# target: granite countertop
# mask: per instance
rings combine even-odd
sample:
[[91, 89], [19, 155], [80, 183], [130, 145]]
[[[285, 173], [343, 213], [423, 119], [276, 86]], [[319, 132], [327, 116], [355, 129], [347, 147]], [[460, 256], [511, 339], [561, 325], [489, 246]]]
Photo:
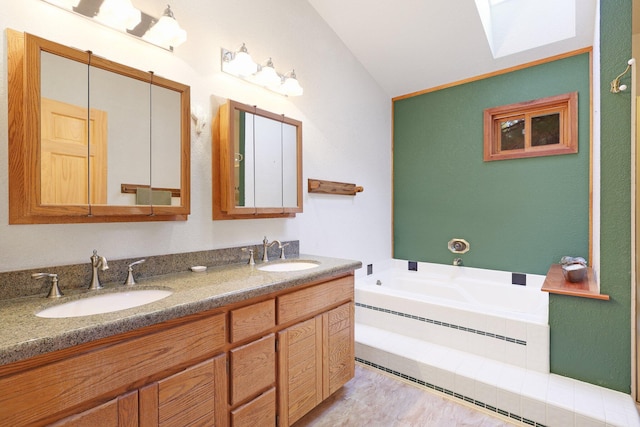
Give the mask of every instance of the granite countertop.
[[[104, 284], [105, 289], [97, 291], [79, 291], [67, 293], [60, 299], [47, 299], [42, 296], [17, 298], [0, 302], [0, 315], [3, 325], [0, 331], [0, 366], [42, 354], [189, 315], [304, 284], [312, 281], [350, 272], [361, 267], [361, 262], [357, 261], [307, 255], [302, 255], [289, 261], [316, 261], [319, 266], [306, 270], [283, 272], [270, 272], [258, 270], [262, 263], [252, 266], [245, 264], [236, 264], [220, 267], [209, 267], [206, 272], [196, 273], [190, 271], [157, 276], [141, 280], [133, 287], [125, 287], [120, 283]], [[119, 292], [135, 289], [169, 289], [174, 292], [164, 299], [137, 307], [109, 313], [70, 318], [40, 318], [34, 314], [45, 308], [72, 300], [103, 293]], [[270, 264], [281, 262], [273, 260]]]

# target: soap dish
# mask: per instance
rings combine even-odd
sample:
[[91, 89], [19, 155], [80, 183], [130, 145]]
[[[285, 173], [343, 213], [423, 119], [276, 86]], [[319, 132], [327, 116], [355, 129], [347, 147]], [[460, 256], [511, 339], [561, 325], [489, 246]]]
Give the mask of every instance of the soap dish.
[[194, 266], [190, 267], [191, 271], [196, 272], [202, 272], [206, 271], [207, 267], [205, 266]]
[[580, 282], [586, 277], [587, 267], [582, 264], [576, 263], [574, 264], [562, 265], [562, 271], [564, 276], [566, 280], [573, 283]]

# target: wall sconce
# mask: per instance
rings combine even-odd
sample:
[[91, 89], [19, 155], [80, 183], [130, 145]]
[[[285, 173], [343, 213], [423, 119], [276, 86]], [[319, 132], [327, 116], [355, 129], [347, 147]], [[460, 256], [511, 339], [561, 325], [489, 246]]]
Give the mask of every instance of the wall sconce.
[[171, 51], [187, 39], [186, 31], [179, 26], [168, 4], [161, 18], [156, 18], [141, 11], [134, 7], [130, 0], [42, 0], [45, 2], [82, 16], [93, 20], [101, 24], [133, 36], [155, 45]]
[[263, 65], [259, 65], [252, 60], [244, 43], [236, 52], [221, 48], [221, 59], [222, 71], [226, 73], [285, 96], [299, 96], [303, 94], [303, 89], [298, 81], [294, 70], [285, 74], [279, 74], [275, 69], [273, 62], [271, 58]]

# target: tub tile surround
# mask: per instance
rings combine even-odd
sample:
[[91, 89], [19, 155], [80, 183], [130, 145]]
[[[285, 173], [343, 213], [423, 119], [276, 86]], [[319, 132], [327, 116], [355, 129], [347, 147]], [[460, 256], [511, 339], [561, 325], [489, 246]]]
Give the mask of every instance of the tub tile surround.
[[619, 392], [553, 374], [545, 374], [444, 347], [383, 330], [356, 322], [356, 359], [360, 362], [475, 405], [529, 425], [554, 427], [615, 426], [625, 427], [640, 426], [640, 417], [630, 396]]
[[[215, 267], [246, 262], [249, 258], [249, 254], [246, 248], [254, 250], [255, 259], [259, 261], [262, 256], [262, 244], [244, 246], [193, 252], [120, 259], [112, 259], [108, 253], [102, 253], [97, 246], [98, 254], [107, 258], [109, 269], [99, 272], [101, 283], [111, 283], [124, 282], [127, 276], [127, 267], [130, 263], [142, 259], [147, 259], [144, 263], [134, 266], [134, 275], [136, 280], [174, 273], [188, 271], [190, 267], [198, 265], [210, 267]], [[87, 287], [91, 281], [90, 250], [87, 254], [87, 263], [61, 266], [50, 266], [18, 271], [0, 272], [0, 301], [8, 299], [39, 295], [46, 295], [50, 286], [50, 281], [44, 279], [36, 280], [31, 277], [31, 273], [42, 272], [57, 273], [59, 277], [59, 286], [63, 292], [70, 290], [81, 290]], [[285, 256], [290, 259], [299, 256], [299, 240], [281, 242], [285, 245]], [[269, 260], [276, 260], [279, 256], [279, 249], [275, 246], [268, 249]]]
[[[525, 324], [492, 317], [483, 320], [472, 313], [465, 317], [451, 320], [448, 316], [449, 306], [435, 307], [426, 314], [417, 302], [398, 299], [385, 295], [384, 308], [373, 308], [373, 302], [363, 302], [356, 282], [356, 359], [360, 362], [474, 405], [510, 418], [524, 425], [556, 427], [613, 426], [640, 426], [640, 418], [631, 397], [623, 393], [549, 373], [549, 328], [547, 324]], [[473, 271], [479, 279], [502, 280], [511, 284], [511, 272]], [[395, 266], [407, 271], [407, 261], [392, 260], [380, 266], [376, 265], [374, 272]], [[545, 276], [527, 275], [527, 286], [540, 288]], [[418, 270], [431, 268], [432, 264], [418, 263]], [[439, 274], [446, 276], [449, 266], [443, 266]]]

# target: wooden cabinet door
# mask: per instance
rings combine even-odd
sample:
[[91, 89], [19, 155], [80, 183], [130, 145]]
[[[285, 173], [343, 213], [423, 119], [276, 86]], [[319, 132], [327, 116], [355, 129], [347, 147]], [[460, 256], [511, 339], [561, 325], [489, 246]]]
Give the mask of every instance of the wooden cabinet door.
[[230, 362], [230, 404], [235, 405], [258, 394], [271, 387], [275, 386], [276, 380], [276, 367], [275, 334], [272, 333], [258, 340], [234, 349], [229, 352]]
[[159, 426], [164, 427], [207, 426], [227, 426], [226, 401], [226, 355], [221, 355], [186, 369], [169, 377], [146, 386], [140, 389], [140, 426], [145, 427]]
[[231, 427], [261, 427], [276, 426], [276, 395], [275, 388], [271, 388], [266, 392], [249, 402], [231, 411]]
[[93, 427], [97, 426], [104, 427], [134, 427], [138, 426], [138, 392], [134, 391], [118, 397], [99, 406], [71, 416], [50, 425], [53, 427]]
[[323, 400], [323, 373], [322, 316], [317, 316], [311, 319], [294, 325], [278, 333], [279, 345], [279, 413], [281, 426], [289, 426], [306, 414]]
[[349, 302], [324, 314], [324, 321], [326, 337], [324, 380], [325, 385], [323, 394], [325, 399], [339, 389], [347, 382], [354, 377], [355, 371], [354, 336], [354, 310], [353, 303]]

